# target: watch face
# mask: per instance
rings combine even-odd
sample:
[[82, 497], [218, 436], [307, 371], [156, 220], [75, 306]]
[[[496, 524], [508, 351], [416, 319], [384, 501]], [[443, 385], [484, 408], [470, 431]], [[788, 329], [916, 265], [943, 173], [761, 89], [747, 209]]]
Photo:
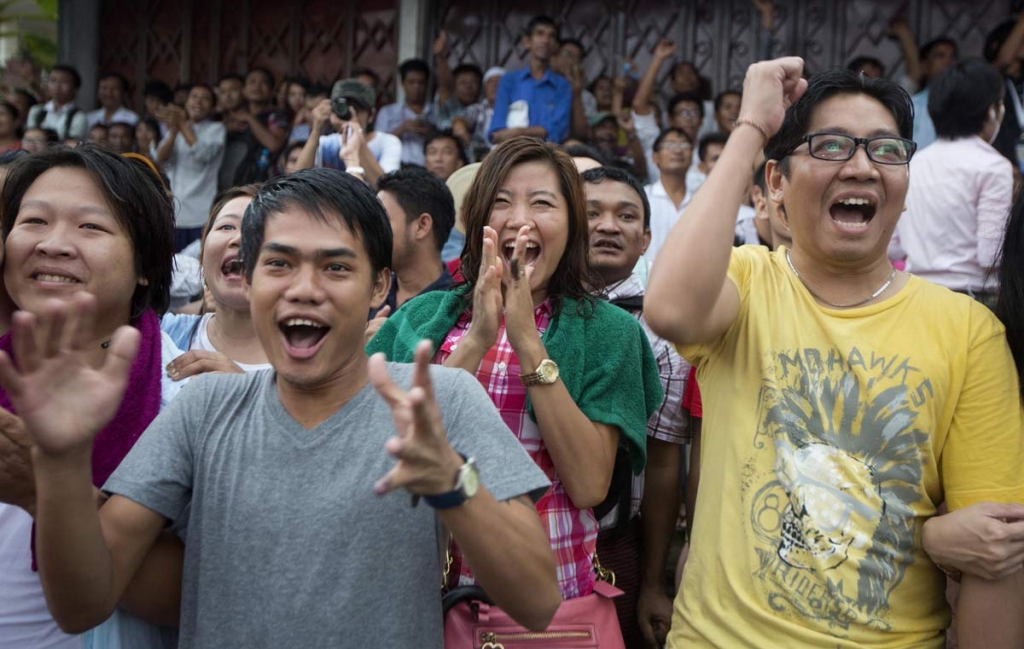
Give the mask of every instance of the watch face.
[[553, 383], [557, 380], [559, 373], [558, 366], [553, 361], [546, 359], [541, 364], [538, 370], [543, 382], [548, 384]]
[[468, 464], [462, 478], [462, 483], [461, 487], [466, 499], [471, 498], [476, 495], [479, 487], [479, 474], [475, 464]]

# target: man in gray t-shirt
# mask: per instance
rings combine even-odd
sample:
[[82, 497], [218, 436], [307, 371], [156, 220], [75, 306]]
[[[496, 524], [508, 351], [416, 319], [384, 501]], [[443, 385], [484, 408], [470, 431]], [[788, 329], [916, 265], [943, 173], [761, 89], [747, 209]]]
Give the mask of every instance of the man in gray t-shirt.
[[[89, 458], [93, 438], [119, 407], [139, 335], [125, 326], [114, 335], [102, 368], [91, 362], [95, 301], [82, 296], [37, 317], [37, 328], [15, 327], [15, 346], [22, 350], [17, 369], [0, 357], [0, 377], [32, 436], [38, 492], [37, 545], [41, 578], [53, 616], [66, 631], [82, 631], [105, 620], [142, 567], [153, 599], [181, 597], [181, 647], [264, 646], [329, 647], [415, 646], [442, 649], [439, 556], [448, 537], [437, 532], [441, 521], [492, 600], [526, 627], [543, 630], [560, 602], [551, 550], [532, 501], [544, 493], [549, 482], [504, 424], [480, 384], [464, 371], [430, 366], [430, 343], [420, 343], [414, 365], [388, 365], [380, 355], [368, 360], [362, 347], [367, 313], [387, 297], [390, 280], [391, 231], [382, 205], [364, 183], [332, 169], [311, 169], [270, 181], [256, 195], [243, 221], [241, 256], [255, 330], [274, 370], [246, 375], [212, 375], [195, 378], [149, 427], [104, 487], [112, 496], [97, 513], [91, 492]], [[170, 521], [185, 538], [183, 580], [147, 554]]]

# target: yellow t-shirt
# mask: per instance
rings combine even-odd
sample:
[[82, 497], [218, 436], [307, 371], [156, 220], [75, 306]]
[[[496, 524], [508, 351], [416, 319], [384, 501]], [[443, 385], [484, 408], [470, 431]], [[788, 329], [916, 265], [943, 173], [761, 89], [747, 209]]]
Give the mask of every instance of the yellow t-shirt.
[[942, 648], [949, 615], [944, 598], [944, 577], [921, 548], [922, 525], [944, 499], [952, 510], [980, 501], [1024, 502], [1024, 435], [1016, 374], [1002, 326], [989, 310], [971, 299], [914, 277], [894, 296], [871, 306], [837, 311], [818, 305], [788, 267], [783, 252], [748, 245], [734, 250], [728, 271], [742, 298], [738, 317], [721, 339], [711, 344], [680, 348], [680, 353], [697, 366], [704, 412], [701, 476], [694, 537], [674, 615], [668, 647]]

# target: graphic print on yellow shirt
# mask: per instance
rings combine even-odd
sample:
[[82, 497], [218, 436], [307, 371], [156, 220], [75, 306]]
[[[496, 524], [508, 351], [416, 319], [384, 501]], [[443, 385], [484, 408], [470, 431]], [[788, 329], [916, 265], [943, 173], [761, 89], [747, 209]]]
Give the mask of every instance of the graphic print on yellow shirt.
[[[775, 465], [759, 471], [752, 465], [751, 485], [761, 485], [750, 499], [750, 524], [759, 542], [757, 577], [763, 581], [768, 606], [781, 613], [791, 612], [841, 630], [849, 627], [860, 611], [869, 625], [885, 628], [889, 596], [914, 560], [915, 505], [924, 499], [922, 458], [927, 454], [927, 434], [917, 428], [918, 410], [933, 396], [928, 379], [921, 377], [909, 358], [881, 355], [855, 347], [845, 356], [837, 350], [802, 349], [771, 353], [765, 368], [759, 406], [759, 422], [752, 446], [774, 445]], [[865, 372], [874, 389], [862, 394], [856, 372]], [[842, 578], [852, 570], [860, 577], [853, 583]]]
[[949, 617], [944, 597], [944, 578], [921, 548], [921, 527], [944, 500], [954, 509], [983, 500], [1024, 501], [1024, 443], [1015, 372], [1001, 325], [988, 310], [970, 299], [912, 277], [896, 295], [877, 304], [845, 311], [820, 307], [787, 268], [783, 253], [748, 245], [734, 250], [728, 275], [740, 291], [741, 305], [737, 319], [720, 340], [679, 350], [697, 366], [704, 407], [700, 486], [691, 549], [677, 603], [668, 647], [698, 646], [940, 648]]

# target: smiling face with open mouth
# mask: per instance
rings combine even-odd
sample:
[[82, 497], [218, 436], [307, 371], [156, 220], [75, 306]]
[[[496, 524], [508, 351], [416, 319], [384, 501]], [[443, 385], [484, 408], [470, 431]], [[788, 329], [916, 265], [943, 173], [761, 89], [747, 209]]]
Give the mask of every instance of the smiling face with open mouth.
[[67, 300], [77, 292], [87, 291], [97, 299], [97, 331], [108, 333], [129, 321], [133, 294], [140, 280], [136, 273], [132, 242], [118, 221], [93, 177], [83, 169], [57, 166], [41, 174], [24, 193], [16, 219], [5, 244], [4, 280], [14, 302], [22, 310], [39, 312], [48, 299]]
[[251, 201], [251, 197], [241, 197], [229, 200], [218, 213], [208, 232], [203, 245], [202, 262], [204, 277], [215, 301], [219, 304], [238, 309], [248, 309], [248, 303], [243, 285], [243, 271], [240, 256], [241, 223], [245, 210]]
[[268, 216], [265, 223], [264, 238], [247, 291], [255, 330], [269, 361], [282, 379], [299, 388], [311, 389], [323, 386], [357, 363], [365, 361], [364, 338], [367, 316], [371, 304], [380, 304], [387, 295], [390, 274], [387, 269], [375, 274], [360, 235], [351, 231], [337, 215], [326, 214], [326, 220], [309, 215], [299, 206]]
[[545, 298], [549, 281], [561, 262], [567, 243], [569, 226], [567, 201], [562, 194], [558, 175], [548, 163], [538, 161], [520, 164], [512, 168], [498, 190], [491, 210], [488, 224], [497, 232], [499, 252], [505, 261], [506, 271], [503, 277], [510, 277], [510, 264], [519, 230], [524, 226], [530, 226], [523, 262], [533, 268], [529, 283], [537, 303]]
[[[788, 159], [788, 176], [775, 170], [770, 181], [774, 200], [782, 203], [789, 227], [793, 234], [793, 247], [806, 255], [843, 266], [873, 264], [886, 258], [888, 245], [904, 205], [909, 182], [909, 166], [877, 164], [870, 160], [862, 145], [850, 160], [840, 162], [811, 158], [804, 143]], [[879, 101], [866, 95], [841, 94], [824, 101], [813, 111], [807, 133], [836, 132], [864, 138], [886, 135], [900, 136], [894, 116]]]

